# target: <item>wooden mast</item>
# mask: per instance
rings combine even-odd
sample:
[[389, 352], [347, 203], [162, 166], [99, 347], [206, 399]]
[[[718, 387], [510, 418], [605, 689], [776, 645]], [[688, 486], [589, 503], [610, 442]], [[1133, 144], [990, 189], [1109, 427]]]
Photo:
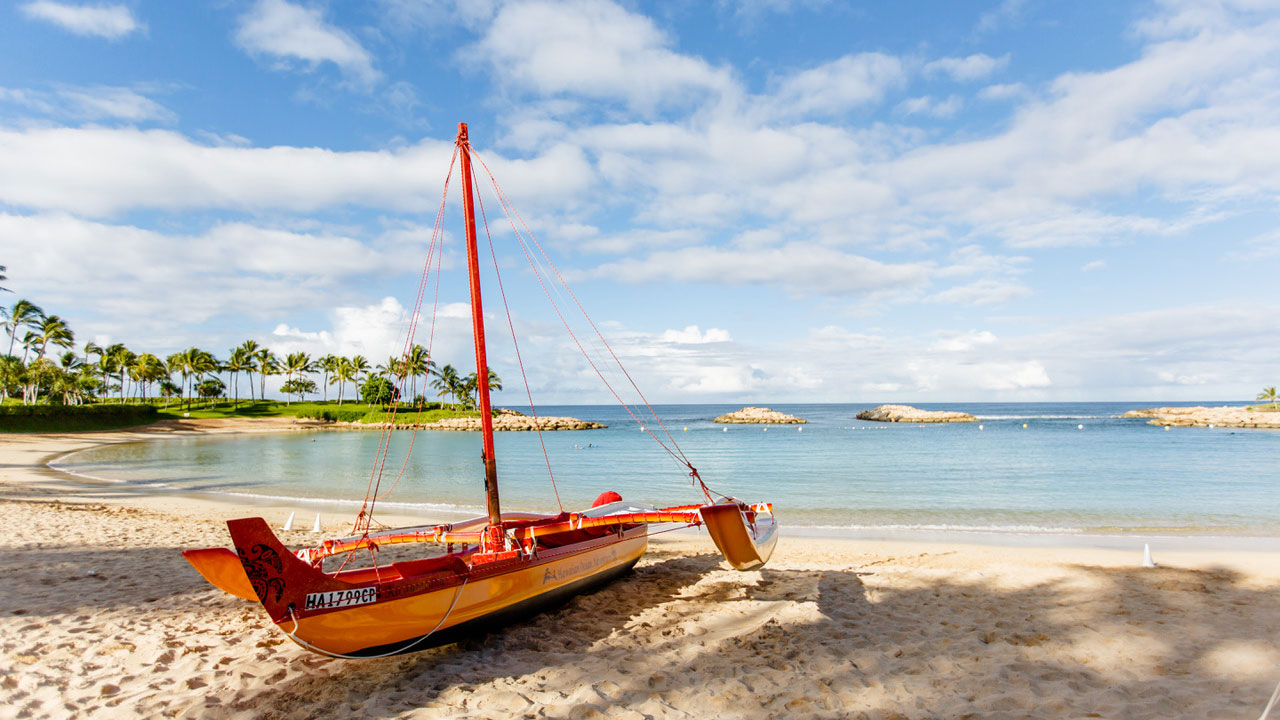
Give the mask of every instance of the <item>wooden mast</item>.
[[[496, 544], [501, 543], [502, 534], [493, 429], [485, 339], [473, 197], [472, 178], [468, 132], [466, 123], [459, 123], [456, 142], [460, 155], [465, 232], [470, 283], [470, 293], [477, 372], [477, 387], [483, 438], [483, 460], [485, 471], [485, 485], [490, 526], [490, 538]], [[490, 551], [502, 548], [493, 546]]]

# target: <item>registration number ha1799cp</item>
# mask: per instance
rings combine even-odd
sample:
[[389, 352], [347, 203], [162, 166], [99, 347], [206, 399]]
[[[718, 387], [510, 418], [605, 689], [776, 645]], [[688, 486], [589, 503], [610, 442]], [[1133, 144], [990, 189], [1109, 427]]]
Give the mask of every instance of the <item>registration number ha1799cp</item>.
[[378, 586], [373, 586], [364, 588], [316, 593], [311, 593], [306, 596], [305, 610], [312, 610], [348, 607], [376, 602], [378, 597]]

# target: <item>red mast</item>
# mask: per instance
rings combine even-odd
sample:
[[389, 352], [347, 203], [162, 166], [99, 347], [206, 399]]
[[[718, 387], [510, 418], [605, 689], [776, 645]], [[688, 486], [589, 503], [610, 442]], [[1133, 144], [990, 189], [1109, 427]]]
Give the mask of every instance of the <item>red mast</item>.
[[483, 460], [485, 471], [485, 485], [490, 526], [489, 535], [491, 552], [502, 549], [502, 524], [499, 499], [486, 351], [473, 196], [470, 148], [466, 123], [459, 123], [456, 142], [461, 160], [463, 204], [473, 326], [477, 372], [477, 387], [483, 438]]

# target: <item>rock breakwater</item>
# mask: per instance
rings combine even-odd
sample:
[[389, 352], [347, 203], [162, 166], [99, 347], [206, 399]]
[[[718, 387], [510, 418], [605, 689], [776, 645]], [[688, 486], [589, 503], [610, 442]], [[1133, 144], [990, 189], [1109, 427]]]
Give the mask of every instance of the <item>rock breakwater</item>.
[[808, 420], [765, 408], [750, 406], [743, 409], [716, 417], [713, 422], [728, 424], [806, 424]]
[[977, 418], [969, 413], [945, 411], [928, 411], [905, 405], [884, 405], [860, 412], [856, 415], [856, 419], [881, 422], [935, 423], [976, 422]]
[[1280, 413], [1253, 411], [1243, 407], [1234, 407], [1226, 406], [1215, 408], [1197, 407], [1168, 407], [1131, 410], [1117, 417], [1124, 418], [1151, 418], [1147, 424], [1156, 425], [1191, 427], [1222, 427], [1280, 429]]

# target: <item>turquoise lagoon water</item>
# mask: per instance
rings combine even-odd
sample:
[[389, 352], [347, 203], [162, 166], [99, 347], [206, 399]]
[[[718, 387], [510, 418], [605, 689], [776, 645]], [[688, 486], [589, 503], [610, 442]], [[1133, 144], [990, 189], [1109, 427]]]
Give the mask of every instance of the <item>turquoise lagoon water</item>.
[[[771, 501], [785, 525], [820, 532], [883, 530], [1017, 533], [1136, 533], [1280, 537], [1280, 431], [1152, 427], [1142, 421], [1113, 417], [1127, 410], [1170, 403], [1106, 403], [930, 404], [928, 408], [962, 410], [980, 416], [980, 424], [913, 425], [860, 422], [853, 415], [871, 405], [771, 405], [810, 420], [803, 426], [716, 425], [710, 419], [739, 405], [668, 405], [655, 407], [676, 441], [711, 488], [743, 499]], [[246, 505], [287, 502], [357, 507], [368, 483], [379, 442], [377, 431], [293, 433], [169, 439], [96, 448], [58, 460], [57, 468], [146, 489], [224, 494]], [[686, 472], [618, 406], [540, 407], [543, 415], [569, 415], [608, 424], [608, 430], [543, 434], [564, 508], [586, 507], [601, 491], [613, 489], [627, 498], [661, 505], [698, 502]], [[445, 519], [481, 513], [483, 506], [479, 433], [396, 431], [382, 480], [383, 491], [405, 471], [384, 507]], [[499, 432], [496, 441], [503, 506], [507, 509], [549, 510], [557, 506], [537, 434]]]

